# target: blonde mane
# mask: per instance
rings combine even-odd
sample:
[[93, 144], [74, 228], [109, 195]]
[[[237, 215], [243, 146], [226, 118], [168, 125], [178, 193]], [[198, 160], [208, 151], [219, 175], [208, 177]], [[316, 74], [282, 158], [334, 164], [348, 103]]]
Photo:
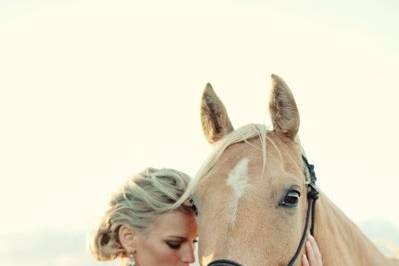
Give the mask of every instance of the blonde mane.
[[177, 205], [181, 204], [191, 198], [196, 186], [199, 182], [201, 178], [211, 171], [211, 170], [215, 165], [217, 161], [226, 149], [233, 144], [238, 143], [243, 141], [254, 148], [259, 150], [259, 148], [248, 142], [248, 140], [255, 137], [259, 137], [260, 142], [262, 147], [263, 169], [264, 170], [266, 162], [266, 140], [270, 138], [267, 137], [268, 128], [264, 125], [258, 124], [249, 124], [236, 129], [231, 132], [225, 136], [215, 145], [214, 149], [211, 154], [208, 158], [202, 165], [194, 178], [190, 182], [186, 191], [178, 202], [174, 203]]

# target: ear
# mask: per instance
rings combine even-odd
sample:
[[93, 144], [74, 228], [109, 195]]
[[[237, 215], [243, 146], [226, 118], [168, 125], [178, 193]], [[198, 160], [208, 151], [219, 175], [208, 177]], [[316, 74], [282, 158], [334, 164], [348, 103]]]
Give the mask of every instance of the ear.
[[298, 109], [291, 91], [284, 81], [279, 76], [272, 74], [272, 89], [270, 101], [269, 105], [274, 131], [291, 139], [294, 139], [298, 131], [300, 122]]
[[201, 119], [203, 131], [209, 143], [214, 143], [221, 139], [224, 136], [232, 131], [233, 131], [233, 127], [228, 116], [225, 108], [223, 104], [213, 90], [212, 86], [208, 83], [206, 86], [202, 96], [201, 107]]
[[134, 229], [127, 225], [122, 225], [120, 226], [118, 234], [119, 240], [121, 244], [128, 254], [133, 253], [135, 253], [136, 249], [135, 244], [135, 237], [136, 237]]

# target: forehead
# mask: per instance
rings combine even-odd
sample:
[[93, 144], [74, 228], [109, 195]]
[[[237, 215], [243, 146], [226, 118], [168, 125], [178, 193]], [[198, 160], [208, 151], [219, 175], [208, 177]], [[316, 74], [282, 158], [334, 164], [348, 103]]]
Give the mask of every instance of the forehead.
[[190, 212], [181, 211], [177, 209], [176, 211], [165, 213], [160, 215], [148, 229], [149, 235], [158, 236], [166, 236], [170, 235], [183, 236], [187, 236], [192, 234], [195, 235], [196, 233], [196, 223], [194, 215]]

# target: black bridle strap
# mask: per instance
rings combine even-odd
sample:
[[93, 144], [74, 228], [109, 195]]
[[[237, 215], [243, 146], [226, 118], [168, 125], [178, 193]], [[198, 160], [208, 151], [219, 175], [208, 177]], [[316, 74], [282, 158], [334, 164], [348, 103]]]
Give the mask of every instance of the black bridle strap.
[[314, 223], [315, 217], [316, 205], [316, 201], [318, 198], [319, 192], [312, 186], [313, 191], [310, 192], [315, 194], [311, 196], [312, 198], [312, 211], [311, 218], [312, 220], [310, 230], [311, 235], [314, 235], [314, 229], [315, 221]]
[[309, 180], [307, 198], [308, 196], [308, 206], [304, 230], [301, 238], [300, 243], [294, 255], [288, 264], [288, 266], [292, 266], [295, 262], [299, 255], [304, 245], [308, 230], [310, 220], [311, 218], [310, 232], [313, 236], [314, 230], [315, 205], [318, 198], [319, 193], [315, 185], [317, 178], [314, 169], [314, 165], [310, 164], [305, 156], [302, 153], [302, 159], [304, 163], [308, 173], [306, 175]]
[[311, 222], [310, 230], [311, 234], [313, 234], [314, 224], [314, 220], [315, 204], [318, 197], [318, 192], [312, 184], [309, 184], [308, 199], [308, 206], [306, 218], [304, 231], [303, 231], [300, 242], [296, 251], [294, 255], [290, 261], [289, 260], [288, 266], [290, 266], [294, 265], [295, 261], [296, 261], [302, 249], [306, 239], [308, 231], [310, 220]]
[[313, 236], [314, 232], [314, 228], [315, 206], [316, 200], [317, 200], [319, 196], [319, 192], [316, 187], [316, 183], [317, 179], [314, 169], [314, 165], [309, 163], [306, 157], [302, 154], [302, 158], [308, 171], [309, 176], [308, 174], [309, 181], [308, 188], [311, 188], [308, 192], [308, 199], [312, 199], [312, 202], [308, 204], [308, 209], [311, 205], [312, 210], [311, 211], [312, 222], [311, 223], [310, 231]]

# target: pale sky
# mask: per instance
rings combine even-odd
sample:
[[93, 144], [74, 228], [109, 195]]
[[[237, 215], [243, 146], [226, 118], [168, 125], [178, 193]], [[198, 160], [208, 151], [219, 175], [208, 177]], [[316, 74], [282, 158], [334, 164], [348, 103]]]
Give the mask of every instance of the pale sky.
[[126, 178], [148, 166], [177, 168], [193, 176], [211, 149], [205, 140], [200, 127], [199, 106], [201, 94], [206, 82], [211, 82], [227, 109], [235, 127], [253, 122], [270, 124], [267, 107], [271, 72], [283, 77], [295, 95], [301, 116], [300, 136], [310, 161], [315, 164], [320, 188], [357, 224], [370, 220], [388, 221], [399, 226], [398, 191], [399, 180], [397, 152], [399, 148], [398, 104], [399, 34], [399, 2], [395, 1], [251, 1], [100, 1], [96, 0], [50, 1], [0, 1], [0, 136], [0, 207], [3, 213], [0, 225], [10, 233], [30, 232], [42, 228], [58, 230], [87, 230], [101, 214], [111, 193], [119, 187]]

